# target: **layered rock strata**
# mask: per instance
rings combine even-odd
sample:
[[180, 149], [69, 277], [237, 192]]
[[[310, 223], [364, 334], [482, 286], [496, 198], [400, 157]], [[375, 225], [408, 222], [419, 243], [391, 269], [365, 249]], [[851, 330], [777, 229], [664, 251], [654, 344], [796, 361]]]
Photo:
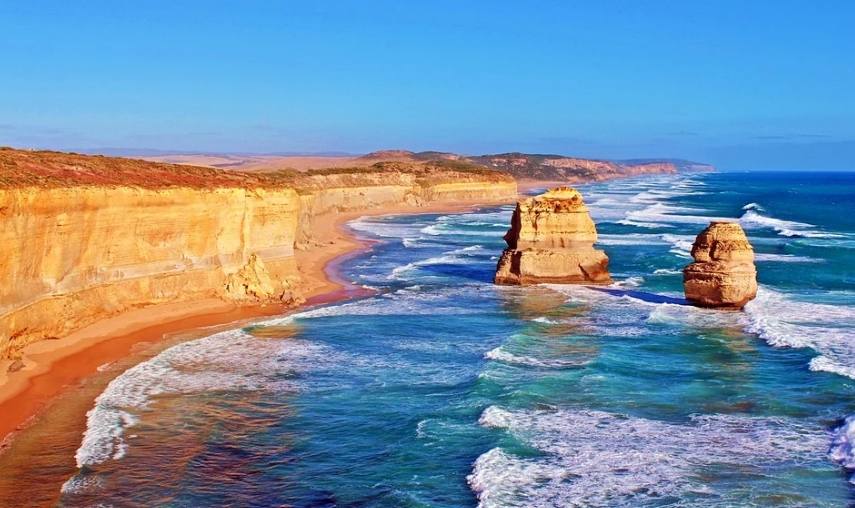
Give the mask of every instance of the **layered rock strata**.
[[608, 258], [604, 252], [593, 247], [597, 239], [596, 229], [580, 194], [577, 190], [567, 187], [558, 187], [538, 196], [518, 202], [512, 217], [511, 227], [504, 238], [508, 245], [499, 260], [495, 277], [495, 284], [514, 285], [544, 283], [608, 283], [610, 279], [608, 268]]
[[732, 222], [713, 222], [697, 236], [691, 252], [694, 262], [684, 268], [684, 289], [687, 300], [698, 306], [721, 308], [740, 309], [756, 296], [757, 289], [756, 272], [753, 249], [740, 225]]
[[309, 251], [330, 242], [316, 233], [314, 225], [337, 212], [371, 210], [386, 206], [417, 208], [437, 202], [475, 203], [508, 202], [517, 197], [516, 184], [510, 176], [488, 171], [459, 171], [438, 167], [380, 167], [357, 171], [257, 175], [112, 158], [0, 149], [0, 294], [0, 359], [17, 357], [24, 346], [38, 340], [61, 337], [102, 319], [150, 305], [215, 298], [241, 305], [271, 303], [291, 305], [302, 301], [304, 284], [294, 249]]

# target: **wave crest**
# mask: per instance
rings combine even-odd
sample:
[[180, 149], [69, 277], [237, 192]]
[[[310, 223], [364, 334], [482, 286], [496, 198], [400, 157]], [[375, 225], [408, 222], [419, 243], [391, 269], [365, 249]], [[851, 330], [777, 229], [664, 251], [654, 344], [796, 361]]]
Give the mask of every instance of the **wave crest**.
[[807, 223], [778, 219], [760, 214], [754, 207], [746, 211], [739, 220], [743, 226], [748, 227], [770, 228], [776, 231], [779, 235], [787, 237], [822, 238], [841, 238], [844, 236], [839, 234], [822, 232], [814, 230], [815, 225]]

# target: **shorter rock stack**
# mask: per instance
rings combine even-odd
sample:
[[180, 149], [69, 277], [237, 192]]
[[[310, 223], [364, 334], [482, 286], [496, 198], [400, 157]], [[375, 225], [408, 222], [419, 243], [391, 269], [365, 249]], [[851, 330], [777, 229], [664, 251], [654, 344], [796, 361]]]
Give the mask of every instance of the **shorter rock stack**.
[[740, 225], [732, 222], [713, 222], [697, 236], [691, 252], [694, 262], [683, 268], [685, 297], [696, 306], [739, 309], [756, 296], [757, 288], [753, 249]]
[[544, 283], [609, 283], [608, 258], [604, 251], [592, 248], [597, 239], [596, 229], [579, 191], [568, 187], [558, 187], [538, 196], [518, 202], [513, 214], [511, 227], [504, 238], [508, 246], [499, 259], [495, 280], [495, 284], [518, 285]]

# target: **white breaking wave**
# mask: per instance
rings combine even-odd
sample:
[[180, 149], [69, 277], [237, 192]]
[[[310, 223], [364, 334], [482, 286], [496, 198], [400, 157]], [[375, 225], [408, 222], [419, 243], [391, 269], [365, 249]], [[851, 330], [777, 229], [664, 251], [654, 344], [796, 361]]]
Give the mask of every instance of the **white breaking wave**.
[[658, 245], [662, 243], [660, 235], [654, 234], [641, 234], [637, 233], [623, 234], [605, 234], [598, 234], [597, 244], [602, 245], [624, 246], [645, 245]]
[[742, 207], [742, 210], [753, 210], [761, 212], [766, 210], [759, 204], [754, 202], [750, 203], [749, 203]]
[[[64, 482], [60, 489], [61, 493], [66, 494], [88, 491], [92, 491], [101, 488], [103, 481], [101, 477], [97, 476], [88, 476], [74, 475]], [[94, 505], [100, 507], [101, 505]]]
[[[642, 228], [669, 228], [673, 225], [654, 220], [642, 220], [627, 214], [644, 214], [643, 209], [659, 204], [660, 208], [647, 209], [647, 213], [662, 210], [661, 206], [668, 206], [665, 201], [680, 196], [704, 194], [696, 189], [702, 183], [691, 181], [680, 175], [669, 175], [664, 177], [651, 177], [647, 180], [630, 180], [610, 182], [606, 189], [593, 189], [584, 193], [592, 216], [597, 222], [612, 222]], [[699, 213], [704, 210], [670, 205], [668, 212]]]
[[779, 235], [789, 237], [822, 238], [841, 238], [844, 236], [839, 234], [822, 232], [814, 230], [816, 226], [811, 224], [793, 221], [788, 221], [766, 216], [759, 213], [753, 208], [747, 210], [739, 220], [742, 225], [746, 227], [771, 228], [776, 231]]
[[535, 318], [531, 321], [543, 324], [561, 324], [562, 322], [548, 318], [544, 316], [540, 316], [540, 317]]
[[751, 503], [743, 490], [720, 491], [703, 482], [703, 473], [711, 467], [756, 468], [759, 473], [777, 465], [795, 462], [825, 462], [828, 434], [812, 424], [781, 417], [754, 417], [723, 415], [696, 415], [684, 425], [591, 410], [533, 411], [509, 411], [491, 405], [482, 413], [479, 422], [482, 426], [506, 430], [526, 444], [540, 451], [542, 456], [518, 456], [501, 448], [494, 448], [479, 457], [467, 479], [480, 501], [479, 507], [634, 506], [659, 501], [666, 496], [681, 497], [681, 506], [711, 506], [711, 495], [717, 504], [732, 506]]
[[420, 267], [442, 264], [462, 264], [467, 262], [462, 256], [471, 256], [475, 254], [484, 252], [482, 245], [473, 245], [447, 252], [439, 256], [416, 261], [394, 268], [387, 279], [398, 279], [404, 274]]
[[812, 359], [809, 364], [810, 370], [828, 372], [855, 379], [855, 367], [848, 365], [843, 365], [832, 360], [824, 356], [820, 355]]
[[413, 224], [402, 224], [393, 222], [383, 221], [382, 218], [373, 217], [361, 217], [348, 223], [347, 226], [353, 230], [366, 233], [385, 238], [393, 238], [412, 237], [417, 230], [417, 226]]
[[145, 409], [155, 396], [167, 394], [183, 394], [222, 390], [296, 390], [298, 386], [286, 381], [273, 381], [262, 373], [277, 371], [279, 356], [284, 356], [298, 365], [307, 357], [321, 356], [318, 347], [302, 341], [290, 339], [286, 341], [260, 340], [240, 330], [233, 330], [173, 346], [152, 358], [129, 369], [113, 380], [97, 398], [94, 406], [87, 414], [87, 426], [82, 442], [75, 455], [78, 467], [97, 464], [109, 459], [120, 460], [127, 452], [127, 445], [123, 438], [124, 430], [138, 423], [140, 411]]
[[652, 273], [655, 275], [674, 275], [683, 274], [682, 270], [678, 269], [657, 269]]
[[[811, 370], [829, 372], [855, 379], [855, 305], [833, 305], [800, 301], [764, 286], [760, 287], [756, 298], [747, 304], [744, 313], [726, 313], [684, 305], [646, 301], [629, 295], [615, 296], [580, 286], [558, 285], [543, 285], [568, 296], [577, 302], [592, 302], [602, 308], [614, 306], [614, 311], [607, 314], [612, 318], [624, 314], [631, 317], [642, 311], [647, 315], [640, 318], [651, 324], [684, 325], [694, 327], [739, 327], [750, 333], [754, 333], [773, 347], [810, 348], [819, 354], [809, 364]], [[615, 322], [604, 324], [604, 333], [611, 334], [621, 330], [632, 332], [633, 326], [619, 325]], [[632, 303], [632, 307], [617, 308], [623, 302]], [[677, 297], [681, 295], [662, 295]]]
[[424, 227], [418, 231], [422, 233], [427, 234], [432, 236], [449, 235], [475, 236], [488, 237], [504, 237], [505, 231], [466, 230], [455, 228], [450, 228], [446, 227], [442, 224], [433, 224]]
[[694, 239], [690, 236], [681, 235], [663, 234], [661, 238], [672, 245], [670, 252], [679, 256], [690, 258]]
[[627, 219], [622, 219], [617, 221], [617, 223], [623, 225], [627, 225], [639, 227], [652, 229], [656, 229], [666, 227], [674, 227], [669, 224], [658, 223], [652, 222], [640, 222]]
[[484, 356], [487, 359], [498, 361], [508, 364], [530, 366], [544, 368], [566, 368], [583, 366], [587, 364], [588, 360], [571, 359], [567, 358], [563, 359], [555, 359], [545, 360], [523, 355], [517, 355], [506, 350], [501, 345], [487, 352]]
[[438, 224], [432, 224], [421, 228], [419, 232], [431, 235], [436, 236], [443, 234], [443, 232]]
[[415, 285], [400, 289], [392, 293], [383, 294], [370, 298], [315, 308], [281, 317], [270, 319], [262, 322], [261, 325], [283, 325], [310, 319], [339, 316], [419, 315], [447, 314], [451, 315], [476, 313], [476, 310], [462, 308], [455, 303], [460, 298], [473, 297], [473, 293], [482, 289], [477, 285], [464, 285], [451, 287], [435, 288], [428, 292], [421, 291], [421, 286]]
[[[641, 203], [661, 203], [661, 200], [677, 197], [706, 194], [703, 192], [695, 191], [690, 188], [679, 189], [674, 186], [670, 189], [655, 189], [644, 191], [630, 198], [630, 202]], [[686, 209], [689, 210], [696, 210], [694, 209]]]
[[640, 276], [633, 276], [625, 279], [614, 282], [612, 286], [620, 288], [632, 288], [641, 286], [644, 282], [644, 278]]
[[406, 237], [402, 238], [402, 243], [404, 247], [409, 248], [416, 248], [427, 247], [433, 244], [428, 244], [424, 243], [424, 238], [420, 236], [418, 237]]
[[759, 336], [772, 346], [781, 347], [810, 348], [822, 355], [813, 359], [810, 365], [811, 370], [832, 372], [855, 379], [855, 342], [852, 337], [855, 333], [855, 306], [819, 304], [795, 300], [783, 293], [761, 286], [755, 299], [748, 303], [745, 308], [744, 323], [746, 330]]
[[668, 303], [656, 304], [645, 320], [647, 323], [695, 328], [736, 328], [740, 326], [739, 316], [734, 313], [723, 312], [713, 309], [706, 309], [693, 306]]
[[822, 263], [826, 260], [804, 256], [780, 254], [762, 253], [755, 253], [755, 261], [762, 262], [774, 262], [797, 263]]
[[457, 264], [461, 259], [453, 255], [444, 255], [413, 262], [394, 268], [391, 273], [387, 277], [387, 279], [398, 279], [404, 274], [420, 267], [442, 264]]
[[707, 224], [712, 221], [735, 221], [735, 218], [695, 215], [706, 210], [672, 206], [657, 202], [641, 210], [629, 211], [626, 214], [625, 219], [640, 223], [689, 224]]

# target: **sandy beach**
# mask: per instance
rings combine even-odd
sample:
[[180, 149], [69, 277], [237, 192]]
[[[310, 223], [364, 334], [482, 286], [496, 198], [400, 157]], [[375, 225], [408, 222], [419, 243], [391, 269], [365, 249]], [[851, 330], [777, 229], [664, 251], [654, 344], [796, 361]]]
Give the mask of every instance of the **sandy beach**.
[[[59, 339], [35, 343], [25, 349], [24, 367], [14, 372], [7, 372], [10, 362], [0, 365], [0, 414], [4, 415], [0, 423], [0, 453], [11, 446], [12, 439], [21, 431], [33, 425], [55, 399], [87, 378], [99, 373], [99, 369], [125, 358], [141, 343], [157, 342], [178, 335], [192, 338], [211, 331], [212, 327], [225, 328], [237, 326], [259, 318], [296, 311], [305, 307], [366, 295], [371, 292], [344, 279], [337, 272], [338, 264], [370, 247], [371, 243], [357, 238], [344, 225], [361, 216], [438, 213], [460, 211], [475, 208], [483, 205], [439, 202], [422, 207], [402, 206], [385, 207], [364, 211], [324, 215], [314, 220], [313, 229], [317, 244], [305, 250], [298, 250], [296, 255], [302, 278], [306, 302], [298, 308], [275, 305], [242, 306], [216, 299], [209, 299], [191, 303], [164, 304], [139, 309], [100, 321]], [[64, 424], [76, 427], [81, 434], [85, 427], [85, 413], [91, 405], [91, 400]]]

